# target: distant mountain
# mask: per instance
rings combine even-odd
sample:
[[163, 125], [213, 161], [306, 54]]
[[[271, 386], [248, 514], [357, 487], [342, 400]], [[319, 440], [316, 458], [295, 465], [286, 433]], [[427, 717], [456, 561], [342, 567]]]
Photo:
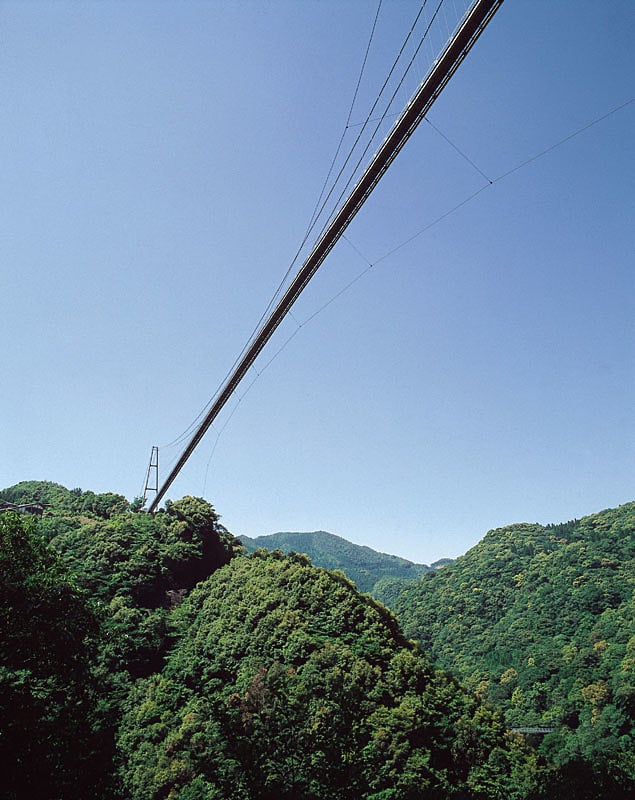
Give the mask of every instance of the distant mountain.
[[370, 592], [385, 602], [386, 593], [393, 595], [406, 583], [416, 579], [422, 575], [445, 565], [450, 559], [444, 559], [432, 565], [418, 564], [397, 556], [377, 552], [371, 548], [354, 544], [341, 537], [322, 531], [314, 532], [281, 532], [254, 538], [243, 536], [238, 537], [250, 553], [261, 547], [270, 551], [278, 549], [286, 553], [294, 552], [307, 554], [315, 565], [332, 570], [340, 570], [355, 583], [361, 592]]

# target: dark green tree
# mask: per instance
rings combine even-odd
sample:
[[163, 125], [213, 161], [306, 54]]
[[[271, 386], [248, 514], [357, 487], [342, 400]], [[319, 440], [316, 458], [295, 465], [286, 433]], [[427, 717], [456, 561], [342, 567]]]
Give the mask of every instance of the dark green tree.
[[2, 590], [0, 609], [0, 762], [2, 766], [2, 796], [8, 800], [53, 800], [59, 798], [102, 798], [106, 796], [107, 774], [110, 766], [97, 712], [99, 689], [91, 670], [96, 654], [98, 623], [86, 596], [68, 576], [56, 555], [52, 553], [38, 533], [35, 518], [3, 512], [0, 516], [0, 578]]

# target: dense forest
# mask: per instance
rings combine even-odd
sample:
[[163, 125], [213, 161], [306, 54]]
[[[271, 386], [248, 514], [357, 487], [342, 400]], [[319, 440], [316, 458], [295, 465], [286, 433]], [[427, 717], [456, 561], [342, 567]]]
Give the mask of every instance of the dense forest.
[[24, 482], [0, 493], [0, 500], [16, 503], [39, 502], [46, 506], [43, 518], [10, 512], [0, 514], [0, 571], [4, 598], [0, 630], [0, 761], [3, 765], [3, 798], [100, 798], [120, 797], [115, 738], [125, 701], [136, 681], [160, 670], [176, 632], [172, 623], [172, 611], [188, 590], [243, 549], [219, 524], [212, 507], [189, 497], [167, 506], [164, 512], [154, 517], [133, 511], [124, 496], [71, 490], [49, 482]]
[[[271, 800], [287, 797], [296, 800], [529, 800], [533, 798], [632, 797], [633, 670], [634, 664], [632, 559], [634, 506], [607, 512], [597, 524], [586, 521], [549, 529], [531, 526], [490, 533], [480, 545], [450, 567], [404, 586], [397, 600], [405, 632], [392, 612], [339, 573], [314, 566], [307, 556], [260, 550], [250, 554], [221, 524], [213, 507], [203, 499], [186, 497], [150, 516], [120, 495], [71, 490], [48, 482], [25, 482], [0, 492], [0, 501], [44, 504], [44, 515], [0, 513], [0, 557], [4, 600], [0, 614], [0, 759], [4, 766], [3, 795], [7, 800], [87, 798], [98, 800]], [[508, 576], [515, 592], [526, 591], [524, 623], [506, 625]], [[536, 739], [511, 729], [548, 723], [555, 732]], [[556, 581], [568, 575], [576, 598], [572, 600]], [[572, 578], [560, 553], [577, 543], [583, 548], [568, 553]], [[598, 553], [602, 541], [613, 551], [609, 563]], [[571, 788], [584, 768], [586, 777], [578, 793]], [[519, 548], [524, 562], [507, 576]], [[479, 570], [478, 547], [491, 561]]]
[[609, 797], [635, 794], [635, 502], [560, 525], [520, 524], [489, 532], [480, 543], [443, 571], [404, 587], [393, 604], [407, 635], [416, 638], [435, 663], [447, 669], [486, 702], [503, 710], [509, 728], [547, 728], [548, 733], [535, 736], [539, 754], [560, 767], [576, 797]]

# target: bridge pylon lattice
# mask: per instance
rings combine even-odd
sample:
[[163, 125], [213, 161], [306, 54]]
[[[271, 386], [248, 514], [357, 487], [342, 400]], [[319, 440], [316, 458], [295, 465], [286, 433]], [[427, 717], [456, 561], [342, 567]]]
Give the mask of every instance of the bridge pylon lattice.
[[152, 446], [150, 459], [146, 474], [143, 497], [145, 501], [149, 492], [157, 493], [159, 488], [159, 450], [158, 446]]

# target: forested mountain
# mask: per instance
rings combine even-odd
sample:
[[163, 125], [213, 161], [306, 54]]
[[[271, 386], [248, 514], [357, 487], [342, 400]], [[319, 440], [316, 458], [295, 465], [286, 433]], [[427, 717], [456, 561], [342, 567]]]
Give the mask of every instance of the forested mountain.
[[404, 587], [393, 605], [408, 635], [418, 639], [433, 661], [459, 677], [483, 699], [503, 709], [510, 728], [553, 727], [553, 732], [540, 737], [539, 751], [563, 767], [575, 797], [608, 797], [623, 791], [635, 792], [635, 502], [561, 525], [522, 524], [490, 531], [480, 543], [444, 570]]
[[167, 504], [155, 517], [131, 511], [119, 495], [96, 495], [51, 484], [25, 483], [4, 492], [3, 500], [49, 503], [42, 518], [10, 512], [0, 513], [0, 561], [3, 595], [0, 635], [0, 755], [3, 765], [3, 796], [10, 800], [93, 798], [97, 800], [272, 800], [287, 797], [296, 800], [421, 798], [473, 800], [534, 797], [541, 771], [522, 737], [507, 731], [499, 714], [487, 708], [446, 674], [434, 670], [419, 650], [404, 638], [393, 615], [384, 607], [362, 594], [342, 575], [314, 567], [305, 556], [260, 552], [252, 556], [220, 525], [212, 505], [194, 497]]
[[139, 683], [129, 698], [118, 742], [126, 757], [123, 775], [130, 798], [164, 797], [301, 799], [428, 798], [525, 797], [532, 788], [533, 764], [520, 739], [506, 732], [496, 714], [481, 706], [448, 677], [432, 670], [429, 663], [401, 634], [394, 618], [385, 608], [360, 595], [347, 579], [312, 566], [306, 556], [259, 552], [255, 555], [238, 557], [196, 588], [175, 614], [183, 634], [161, 673]]
[[[380, 582], [393, 581], [400, 585], [407, 581], [413, 580], [434, 568], [423, 564], [417, 564], [397, 556], [380, 553], [366, 546], [357, 545], [343, 538], [324, 531], [315, 532], [283, 532], [252, 538], [245, 536], [238, 537], [250, 553], [261, 547], [270, 551], [278, 549], [286, 553], [294, 552], [307, 554], [314, 564], [332, 570], [340, 570], [355, 583], [360, 591], [376, 594], [382, 589], [376, 585]], [[449, 560], [442, 560], [437, 566], [442, 566]]]
[[[521, 525], [490, 532], [478, 546], [441, 572], [429, 573], [402, 588], [397, 604], [406, 632], [386, 606], [363, 594], [342, 574], [313, 566], [307, 556], [260, 550], [251, 555], [220, 523], [213, 507], [200, 498], [185, 497], [152, 516], [139, 512], [141, 502], [38, 482], [25, 482], [0, 493], [0, 501], [46, 504], [43, 516], [0, 512], [0, 571], [4, 601], [0, 613], [0, 760], [3, 764], [2, 796], [10, 800], [292, 800], [542, 800], [632, 798], [635, 643], [633, 624], [633, 537], [635, 504], [560, 526]], [[553, 725], [554, 732], [537, 739], [538, 753], [530, 748], [532, 737], [510, 729]], [[449, 673], [460, 675], [472, 691], [464, 689]]]

